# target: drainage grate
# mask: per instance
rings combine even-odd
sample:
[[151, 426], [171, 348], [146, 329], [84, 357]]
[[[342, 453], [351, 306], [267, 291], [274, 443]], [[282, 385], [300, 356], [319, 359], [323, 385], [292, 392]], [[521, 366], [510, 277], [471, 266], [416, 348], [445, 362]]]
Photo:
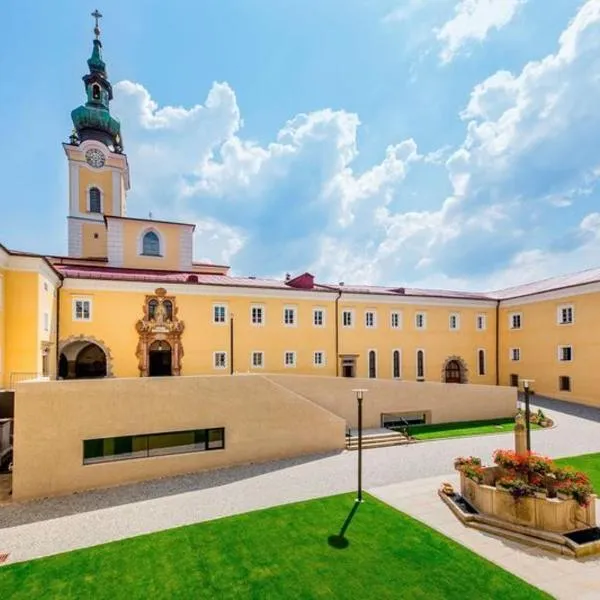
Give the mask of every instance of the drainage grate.
[[1, 553], [0, 551], [0, 564], [5, 563], [9, 556], [9, 553]]

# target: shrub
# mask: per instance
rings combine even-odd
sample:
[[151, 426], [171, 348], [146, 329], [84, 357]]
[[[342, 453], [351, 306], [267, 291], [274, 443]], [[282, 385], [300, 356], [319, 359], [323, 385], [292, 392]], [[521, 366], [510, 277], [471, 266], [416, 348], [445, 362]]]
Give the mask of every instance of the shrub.
[[556, 469], [556, 466], [550, 458], [531, 453], [528, 458], [528, 465], [530, 473], [544, 475], [549, 473]]
[[459, 457], [455, 458], [454, 463], [454, 468], [460, 470], [464, 465], [477, 466], [481, 466], [482, 464], [481, 459], [477, 457], [470, 456], [468, 457]]
[[463, 465], [460, 470], [468, 478], [478, 483], [482, 483], [484, 479], [484, 471], [483, 467], [474, 465]]

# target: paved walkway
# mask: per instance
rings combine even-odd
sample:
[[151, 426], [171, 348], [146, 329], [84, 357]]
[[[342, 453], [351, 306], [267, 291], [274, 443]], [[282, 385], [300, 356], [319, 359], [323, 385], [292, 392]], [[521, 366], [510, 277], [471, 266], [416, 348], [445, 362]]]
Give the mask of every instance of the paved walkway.
[[[419, 520], [535, 586], [547, 592], [559, 600], [600, 600], [600, 557], [590, 557], [575, 560], [532, 547], [527, 546], [464, 526], [438, 496], [437, 491], [443, 481], [450, 481], [457, 490], [459, 487], [459, 479], [454, 473], [451, 477], [437, 477], [418, 480], [405, 484], [397, 484], [368, 490], [370, 493], [387, 503]], [[600, 501], [596, 501], [598, 511], [600, 511]]]
[[[312, 457], [182, 476], [65, 497], [0, 507], [0, 553], [9, 552], [7, 563], [34, 558], [244, 512], [354, 490], [356, 483], [356, 452], [342, 452], [326, 456]], [[494, 449], [513, 446], [512, 433], [436, 441], [364, 451], [364, 485], [367, 489], [453, 473], [453, 457], [474, 453], [489, 462]], [[600, 410], [535, 398], [558, 423], [556, 429], [532, 431], [532, 445], [535, 450], [556, 457], [600, 451]]]

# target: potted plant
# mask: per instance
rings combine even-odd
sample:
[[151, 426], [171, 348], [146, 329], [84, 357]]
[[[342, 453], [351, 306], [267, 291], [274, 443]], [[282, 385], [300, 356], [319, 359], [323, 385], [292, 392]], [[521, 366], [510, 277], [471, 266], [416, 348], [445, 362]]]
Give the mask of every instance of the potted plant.
[[468, 457], [457, 457], [454, 461], [454, 468], [457, 470], [461, 470], [463, 466], [467, 465], [476, 466], [481, 466], [481, 459], [477, 457], [470, 456]]
[[570, 499], [572, 497], [571, 490], [571, 483], [567, 481], [563, 481], [556, 486], [556, 491], [558, 499], [565, 501]]
[[528, 469], [530, 473], [540, 475], [545, 475], [551, 472], [555, 468], [554, 464], [550, 458], [544, 457], [533, 453], [529, 455], [528, 465], [529, 469]]
[[467, 464], [462, 467], [461, 471], [467, 478], [472, 480], [479, 484], [483, 483], [484, 477], [484, 469], [480, 466]]
[[516, 470], [521, 463], [519, 456], [515, 451], [499, 449], [494, 452], [493, 457], [494, 463], [500, 467], [506, 470]]
[[499, 488], [510, 493], [516, 501], [524, 497], [533, 495], [533, 489], [529, 484], [522, 480], [515, 477], [503, 477], [495, 484]]
[[533, 493], [536, 498], [542, 498], [542, 499], [547, 497], [547, 492], [546, 488], [544, 484], [544, 480], [542, 476], [538, 474], [535, 474], [531, 476], [529, 483], [532, 489]]
[[589, 484], [576, 481], [571, 484], [569, 489], [570, 493], [574, 500], [576, 500], [581, 507], [586, 507], [591, 503], [593, 490]]

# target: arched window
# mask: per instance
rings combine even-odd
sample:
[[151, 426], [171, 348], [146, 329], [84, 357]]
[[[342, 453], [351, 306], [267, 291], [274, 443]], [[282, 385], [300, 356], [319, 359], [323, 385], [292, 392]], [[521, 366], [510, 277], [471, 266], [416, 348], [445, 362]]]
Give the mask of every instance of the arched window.
[[393, 353], [393, 378], [400, 378], [400, 353], [398, 350], [394, 350]]
[[143, 235], [142, 250], [142, 255], [159, 256], [160, 254], [160, 243], [158, 235], [154, 231], [150, 231]]
[[168, 320], [172, 320], [173, 314], [173, 306], [170, 300], [165, 300], [163, 304], [166, 314], [166, 319]]
[[417, 378], [424, 378], [424, 353], [422, 350], [418, 350], [417, 353]]
[[485, 364], [485, 350], [481, 349], [479, 350], [478, 351], [478, 374], [482, 376], [486, 374], [485, 371], [486, 371]]
[[101, 193], [99, 189], [95, 187], [91, 187], [89, 191], [89, 208], [90, 212], [95, 213], [102, 213], [101, 202]]
[[92, 86], [92, 98], [95, 100], [100, 100], [101, 96], [101, 92], [100, 87], [97, 83]]
[[154, 299], [153, 299], [148, 302], [148, 318], [150, 319], [154, 319], [155, 317], [155, 312], [158, 305], [158, 301]]
[[372, 351], [369, 351], [368, 359], [369, 363], [369, 378], [375, 378], [377, 377], [376, 368], [376, 353], [374, 350], [370, 350]]

